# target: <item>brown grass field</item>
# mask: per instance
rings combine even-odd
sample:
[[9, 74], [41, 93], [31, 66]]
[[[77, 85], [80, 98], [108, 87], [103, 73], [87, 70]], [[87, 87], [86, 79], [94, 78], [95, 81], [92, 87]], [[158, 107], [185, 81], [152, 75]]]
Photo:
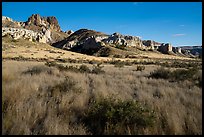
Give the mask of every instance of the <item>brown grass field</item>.
[[[52, 135], [65, 135], [114, 134], [147, 135], [202, 135], [202, 61], [173, 56], [178, 60], [177, 65], [181, 62], [187, 63], [181, 67], [163, 66], [172, 76], [166, 77], [167, 75], [162, 73], [162, 78], [156, 79], [150, 75], [162, 66], [154, 63], [148, 64], [141, 64], [144, 60], [140, 59], [132, 59], [140, 62], [138, 65], [133, 63], [128, 65], [113, 63], [105, 63], [104, 60], [114, 60], [110, 58], [104, 58], [89, 56], [53, 48], [46, 45], [26, 47], [24, 46], [31, 43], [24, 43], [25, 45], [18, 46], [18, 44], [4, 40], [2, 47], [3, 48], [2, 55], [2, 121], [2, 134], [7, 135]], [[68, 62], [62, 63], [55, 60], [56, 58], [71, 58], [75, 59], [101, 61], [101, 67], [94, 71], [91, 71], [97, 64], [86, 62], [80, 62], [72, 63]], [[54, 60], [59, 65], [47, 66], [45, 61]], [[194, 62], [198, 65], [185, 66], [189, 62]], [[152, 61], [153, 53], [145, 60], [147, 61]], [[159, 61], [168, 57], [172, 60], [171, 55], [165, 55]], [[44, 61], [35, 60], [37, 58], [48, 58]], [[190, 71], [192, 67], [196, 69], [196, 73]], [[32, 57], [35, 59], [29, 61], [25, 59]], [[10, 58], [22, 56], [17, 60]], [[140, 102], [138, 106], [134, 105], [134, 102]], [[80, 67], [83, 63], [86, 67]], [[180, 70], [190, 70], [188, 71], [178, 71]], [[128, 101], [127, 105], [123, 105]], [[148, 114], [152, 114], [150, 118]], [[15, 47], [10, 45], [15, 44]], [[179, 73], [172, 73], [175, 71]], [[65, 67], [66, 65], [71, 67]]]

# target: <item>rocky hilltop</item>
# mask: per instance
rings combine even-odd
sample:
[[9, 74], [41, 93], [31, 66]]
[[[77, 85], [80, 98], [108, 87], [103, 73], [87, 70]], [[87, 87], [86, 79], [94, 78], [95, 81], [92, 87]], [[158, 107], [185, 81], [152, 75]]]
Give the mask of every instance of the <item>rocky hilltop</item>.
[[34, 41], [51, 44], [61, 40], [69, 36], [70, 35], [62, 31], [61, 30], [61, 29], [56, 18], [52, 16], [50, 17], [42, 17], [38, 14], [34, 14], [30, 17], [29, 17], [27, 21], [23, 22], [18, 22], [8, 17], [2, 16], [2, 36], [10, 35], [15, 39], [23, 38], [25, 39], [29, 39], [30, 41]]
[[29, 29], [37, 31], [41, 31], [42, 27], [46, 28], [44, 29], [49, 29], [57, 31], [59, 31], [60, 33], [61, 29], [56, 18], [56, 17], [53, 16], [49, 17], [42, 17], [38, 14], [33, 14], [32, 16], [28, 18], [28, 22], [27, 20], [23, 25], [26, 29]]

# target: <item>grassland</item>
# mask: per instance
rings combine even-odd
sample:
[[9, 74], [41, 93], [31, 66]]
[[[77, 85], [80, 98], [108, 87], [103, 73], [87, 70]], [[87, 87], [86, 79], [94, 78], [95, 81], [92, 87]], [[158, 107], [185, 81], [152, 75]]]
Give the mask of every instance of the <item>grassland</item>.
[[[202, 135], [202, 62], [198, 59], [189, 58], [158, 53], [140, 51], [133, 57], [128, 58], [108, 57], [98, 57], [85, 55], [55, 48], [47, 44], [42, 44], [21, 40], [14, 41], [7, 37], [2, 37], [2, 116], [2, 134], [7, 135], [17, 135], [21, 134], [26, 135], [68, 135], [88, 135], [103, 134], [154, 135]], [[116, 49], [117, 53], [125, 54], [129, 53]]]
[[[3, 93], [2, 100], [3, 128], [2, 130], [3, 134], [57, 134], [55, 135], [64, 134], [138, 134], [171, 134], [169, 135], [180, 134], [188, 135], [197, 134], [202, 134], [202, 88], [190, 80], [172, 81], [165, 79], [149, 77], [151, 73], [160, 68], [162, 66], [156, 65], [142, 65], [144, 69], [137, 69], [139, 65], [135, 64], [118, 67], [113, 64], [101, 64], [101, 69], [106, 73], [101, 73], [97, 74], [86, 71], [72, 71], [69, 69], [60, 70], [58, 67], [45, 65], [47, 62], [24, 61], [3, 60], [2, 75], [2, 89]], [[111, 98], [114, 100], [128, 101], [133, 102], [137, 101], [146, 109], [154, 113], [153, 123], [150, 125], [144, 125], [140, 126], [137, 122], [131, 124], [127, 123], [118, 125], [112, 123], [112, 127], [106, 124], [103, 131], [97, 132], [99, 128], [104, 126], [96, 122], [95, 128], [91, 130], [87, 123], [83, 121], [91, 106], [103, 99]], [[104, 115], [112, 121], [113, 118], [124, 118], [123, 115], [128, 115], [124, 109], [119, 116], [111, 111], [94, 109], [96, 116], [105, 114], [110, 112], [110, 116]], [[78, 70], [82, 64], [72, 63], [61, 63], [57, 62], [57, 64], [71, 66]], [[202, 71], [200, 68], [193, 77], [201, 77]], [[92, 64], [85, 64], [91, 71], [96, 65]], [[166, 67], [166, 70], [173, 71], [179, 68]], [[90, 122], [94, 122], [94, 117], [88, 117]], [[129, 119], [133, 118], [132, 114]], [[111, 123], [109, 120], [107, 123]], [[136, 114], [131, 111], [131, 113]]]

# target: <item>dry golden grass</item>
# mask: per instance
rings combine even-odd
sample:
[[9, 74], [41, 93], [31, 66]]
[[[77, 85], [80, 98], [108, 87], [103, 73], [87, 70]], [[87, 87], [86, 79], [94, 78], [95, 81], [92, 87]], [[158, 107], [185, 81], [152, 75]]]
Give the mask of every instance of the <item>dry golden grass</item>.
[[[2, 89], [3, 97], [2, 95], [3, 126], [2, 133], [5, 134], [54, 134], [58, 135], [65, 134], [91, 134], [80, 120], [84, 110], [88, 108], [90, 99], [96, 99], [103, 97], [113, 96], [124, 100], [137, 100], [142, 103], [147, 105], [156, 112], [156, 122], [153, 127], [146, 128], [139, 134], [152, 134], [156, 135], [161, 134], [191, 134], [202, 134], [202, 89], [194, 85], [190, 81], [172, 82], [166, 81], [168, 80], [147, 78], [150, 73], [151, 72], [159, 67], [155, 65], [145, 65], [145, 70], [141, 71], [134, 71], [137, 65], [127, 66], [120, 68], [114, 67], [114, 65], [104, 65], [105, 74], [96, 74], [78, 73], [66, 71], [60, 71], [54, 67], [48, 68], [50, 67], [44, 65], [45, 62], [32, 62], [10, 61], [3, 61], [2, 74]], [[35, 66], [42, 67], [45, 71], [35, 75], [26, 74], [22, 73]], [[86, 65], [91, 68], [91, 65]], [[63, 81], [66, 84], [63, 86]]]

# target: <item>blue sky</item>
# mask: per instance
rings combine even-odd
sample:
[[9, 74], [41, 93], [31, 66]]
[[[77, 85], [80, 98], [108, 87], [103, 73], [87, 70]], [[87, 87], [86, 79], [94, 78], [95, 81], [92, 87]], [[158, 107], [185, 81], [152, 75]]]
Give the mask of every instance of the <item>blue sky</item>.
[[202, 2], [2, 2], [2, 15], [10, 17], [14, 20], [19, 21], [25, 21], [33, 14], [39, 14], [42, 16], [54, 16], [57, 18], [62, 30], [64, 31], [71, 30], [75, 31], [79, 29], [84, 28], [90, 29], [102, 32], [109, 34], [116, 32], [127, 35], [140, 36], [144, 40], [151, 39], [160, 42], [170, 43], [174, 46], [187, 45], [202, 45]]

